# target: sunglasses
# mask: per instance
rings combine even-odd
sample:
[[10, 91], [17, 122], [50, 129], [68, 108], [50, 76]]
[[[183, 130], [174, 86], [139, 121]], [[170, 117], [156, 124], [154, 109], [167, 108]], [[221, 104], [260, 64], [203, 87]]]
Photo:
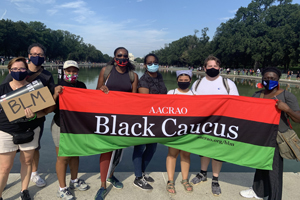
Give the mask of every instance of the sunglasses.
[[120, 58], [121, 57], [128, 58], [128, 55], [126, 54], [118, 54], [117, 57]]

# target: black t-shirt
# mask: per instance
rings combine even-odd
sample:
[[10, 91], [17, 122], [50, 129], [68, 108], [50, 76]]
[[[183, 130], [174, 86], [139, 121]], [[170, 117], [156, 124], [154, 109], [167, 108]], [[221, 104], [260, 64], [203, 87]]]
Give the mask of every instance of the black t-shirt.
[[146, 71], [142, 77], [140, 79], [138, 84], [138, 88], [142, 87], [150, 89], [149, 90], [149, 94], [167, 94], [167, 89], [164, 83], [162, 75], [158, 72], [157, 73], [157, 77], [154, 78], [149, 75]]
[[[66, 82], [66, 81], [62, 79], [56, 86], [58, 85], [71, 87], [82, 88], [86, 89], [86, 85], [82, 82], [81, 81], [77, 81], [74, 83]], [[56, 105], [55, 114], [53, 118], [56, 125], [60, 127], [60, 117], [59, 102], [59, 98], [57, 98]]]
[[[54, 94], [55, 85], [54, 80], [52, 74], [48, 71], [44, 69], [43, 70], [34, 80], [38, 80], [39, 78], [43, 84], [43, 85], [48, 87], [52, 95], [53, 94]], [[13, 80], [13, 79], [11, 75], [12, 74], [8, 74], [2, 82], [1, 85], [5, 83], [7, 83]], [[28, 75], [30, 76], [37, 72], [31, 72], [33, 71], [28, 70]], [[39, 119], [41, 121], [41, 125], [45, 120], [45, 117], [43, 117]]]
[[[8, 133], [19, 132], [26, 132], [29, 128], [33, 130], [34, 129], [39, 126], [39, 125], [45, 120], [41, 118], [37, 119], [27, 122], [13, 123], [9, 122], [8, 118], [7, 118], [5, 113], [3, 109], [1, 109], [0, 114], [0, 130], [1, 130]], [[10, 92], [13, 91], [8, 82], [4, 84], [0, 85], [0, 96], [1, 96]]]

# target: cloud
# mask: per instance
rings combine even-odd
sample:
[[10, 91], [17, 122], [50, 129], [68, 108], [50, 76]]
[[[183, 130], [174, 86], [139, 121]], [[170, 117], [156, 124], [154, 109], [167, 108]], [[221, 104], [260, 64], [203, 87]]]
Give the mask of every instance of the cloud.
[[48, 9], [46, 12], [51, 16], [57, 13], [58, 11], [58, 9]]
[[142, 2], [144, 0], [138, 0], [135, 2]]
[[86, 3], [84, 1], [78, 0], [80, 1], [71, 2], [60, 5], [60, 7], [65, 8], [80, 8], [84, 6], [85, 6]]
[[225, 21], [226, 21], [235, 17], [233, 16], [229, 17], [218, 18], [220, 19], [218, 20]]
[[234, 14], [239, 10], [237, 9], [233, 10], [229, 10], [228, 12], [230, 13], [234, 13]]
[[160, 49], [166, 43], [172, 42], [171, 41], [164, 39], [168, 33], [166, 28], [159, 30], [147, 27], [142, 27], [136, 28], [136, 22], [134, 23], [134, 27], [130, 24], [126, 24], [123, 22], [115, 23], [110, 21], [106, 21], [102, 20], [85, 25], [60, 24], [60, 26], [77, 35], [79, 35], [83, 38], [85, 43], [89, 43], [93, 45], [103, 53], [112, 56], [113, 52], [117, 47], [122, 46], [126, 47], [129, 51], [129, 52], [134, 54], [134, 56], [144, 56], [153, 50]]
[[51, 17], [59, 12], [64, 11], [62, 12], [70, 11], [70, 12], [75, 14], [71, 19], [79, 23], [85, 23], [87, 19], [95, 14], [95, 12], [86, 7], [86, 2], [85, 2], [81, 0], [77, 0], [79, 1], [75, 1], [66, 3], [60, 5], [56, 5], [52, 8], [47, 10], [47, 12]]
[[0, 19], [1, 21], [3, 19], [6, 14], [7, 10], [5, 10]]

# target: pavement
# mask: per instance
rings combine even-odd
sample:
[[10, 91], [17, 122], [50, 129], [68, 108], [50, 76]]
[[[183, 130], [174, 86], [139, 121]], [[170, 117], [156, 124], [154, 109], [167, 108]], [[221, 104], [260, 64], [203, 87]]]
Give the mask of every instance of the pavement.
[[[220, 174], [219, 182], [221, 187], [222, 193], [220, 196], [216, 197], [211, 194], [211, 178], [209, 178], [207, 182], [202, 183], [194, 187], [194, 191], [191, 193], [186, 193], [181, 184], [181, 173], [175, 173], [175, 180], [176, 195], [167, 194], [166, 188], [167, 180], [168, 180], [166, 172], [154, 172], [149, 174], [154, 178], [155, 182], [151, 184], [154, 189], [151, 191], [145, 191], [140, 189], [133, 185], [134, 176], [132, 172], [116, 172], [115, 175], [124, 185], [124, 189], [116, 189], [109, 185], [108, 188], [108, 193], [105, 199], [108, 200], [129, 200], [133, 199], [152, 200], [184, 200], [182, 199], [220, 200], [224, 199], [229, 200], [233, 200], [246, 199], [239, 195], [240, 190], [248, 189], [252, 184], [254, 173], [235, 173], [225, 172]], [[29, 192], [33, 200], [58, 200], [56, 193], [59, 187], [56, 174], [54, 173], [40, 173], [41, 177], [45, 179], [48, 184], [42, 188], [38, 188], [34, 183], [30, 182], [29, 188]], [[296, 173], [290, 172], [284, 172], [283, 179], [283, 200], [300, 200], [300, 194], [299, 187], [300, 179], [300, 172]], [[74, 194], [77, 200], [92, 200], [100, 187], [100, 177], [99, 173], [79, 173], [78, 177], [83, 178], [90, 187], [87, 191], [72, 191]], [[20, 174], [16, 173], [11, 173], [6, 187], [2, 195], [4, 200], [10, 200], [19, 199], [21, 186], [20, 178]], [[190, 172], [190, 181], [196, 174], [196, 172]], [[70, 180], [70, 174], [67, 174], [67, 184]], [[212, 177], [212, 173], [208, 172], [208, 177]]]

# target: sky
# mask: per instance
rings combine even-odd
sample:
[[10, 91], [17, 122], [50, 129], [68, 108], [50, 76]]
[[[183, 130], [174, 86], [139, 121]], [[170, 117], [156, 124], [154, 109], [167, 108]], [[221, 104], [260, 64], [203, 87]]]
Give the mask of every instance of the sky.
[[[37, 21], [44, 23], [49, 28], [53, 30], [66, 30], [73, 34], [81, 36], [85, 43], [89, 43], [93, 45], [104, 54], [112, 56], [115, 49], [121, 46], [126, 48], [136, 57], [142, 57], [154, 50], [163, 49], [165, 45], [188, 35], [193, 35], [195, 30], [199, 30], [198, 37], [201, 37], [201, 30], [206, 27], [209, 27], [208, 36], [212, 39], [217, 28], [221, 24], [234, 17], [237, 10], [241, 7], [246, 7], [252, 0], [1, 0], [0, 13], [0, 19], [9, 19], [16, 22], [20, 20], [24, 22]], [[300, 0], [293, 0], [293, 3], [300, 4]]]

